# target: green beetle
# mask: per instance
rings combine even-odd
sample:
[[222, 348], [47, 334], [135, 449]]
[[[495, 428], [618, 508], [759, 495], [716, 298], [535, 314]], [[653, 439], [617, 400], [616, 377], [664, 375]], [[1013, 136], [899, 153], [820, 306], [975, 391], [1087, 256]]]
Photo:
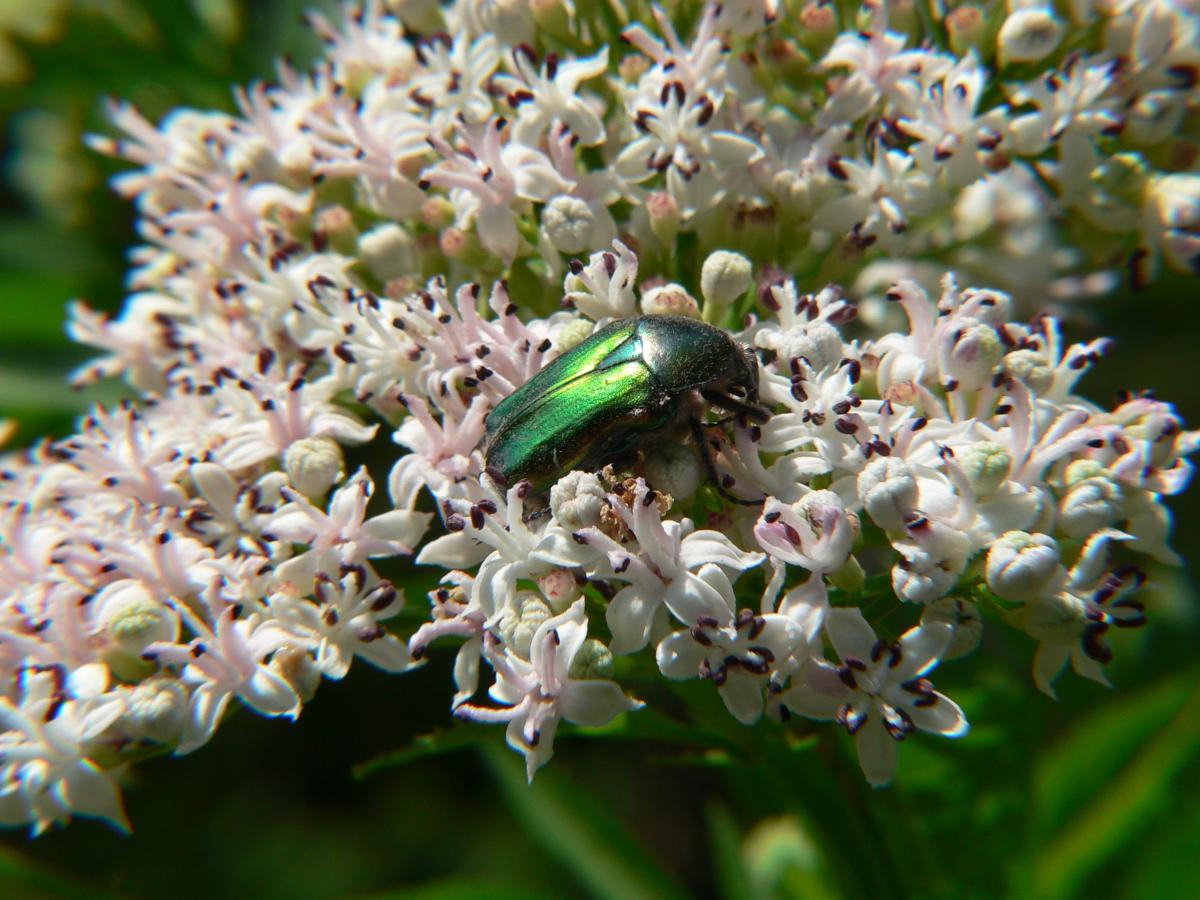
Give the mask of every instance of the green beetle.
[[496, 406], [487, 417], [484, 444], [486, 470], [503, 485], [527, 480], [535, 491], [543, 491], [570, 469], [595, 469], [626, 456], [650, 440], [689, 426], [708, 473], [722, 494], [738, 502], [755, 503], [732, 497], [718, 481], [702, 430], [703, 402], [757, 421], [765, 421], [770, 414], [758, 404], [758, 363], [753, 351], [720, 329], [691, 318], [667, 315], [649, 315], [610, 323], [552, 362]]

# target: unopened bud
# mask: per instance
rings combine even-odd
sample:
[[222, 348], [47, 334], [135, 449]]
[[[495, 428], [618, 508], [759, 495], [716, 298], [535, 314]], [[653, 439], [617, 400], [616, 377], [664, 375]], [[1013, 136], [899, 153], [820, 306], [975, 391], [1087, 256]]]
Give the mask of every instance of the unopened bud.
[[344, 478], [344, 459], [340, 445], [329, 437], [309, 437], [300, 439], [289, 445], [284, 455], [284, 468], [293, 487], [310, 499], [322, 498], [331, 487]]
[[552, 514], [563, 526], [575, 531], [588, 527], [596, 526], [600, 521], [601, 513], [605, 506], [607, 494], [596, 475], [579, 471], [572, 471], [559, 479], [550, 491], [550, 505]]
[[609, 648], [597, 639], [588, 638], [583, 643], [572, 661], [569, 671], [569, 678], [580, 680], [594, 680], [611, 678], [614, 668], [613, 655]]
[[968, 318], [957, 328], [950, 328], [944, 338], [948, 342], [943, 359], [944, 376], [956, 382], [959, 387], [966, 390], [976, 390], [991, 380], [996, 368], [1004, 357], [1004, 346], [993, 326]]
[[693, 318], [700, 318], [700, 304], [681, 286], [674, 283], [653, 287], [644, 293], [641, 302], [642, 313], [649, 315], [663, 314], [687, 316]]
[[917, 501], [917, 485], [906, 463], [898, 457], [879, 457], [869, 464], [858, 474], [857, 489], [865, 510], [873, 522], [886, 531], [900, 531], [904, 529], [905, 520], [914, 509]]
[[1015, 10], [1005, 20], [998, 35], [997, 46], [1000, 65], [1005, 67], [1011, 63], [1037, 62], [1051, 54], [1057, 47], [1063, 32], [1062, 24], [1050, 8], [1040, 6]]
[[573, 572], [567, 569], [558, 568], [538, 578], [537, 582], [540, 590], [554, 612], [560, 613], [566, 610], [581, 594], [582, 590]]
[[562, 253], [575, 254], [589, 249], [595, 224], [595, 215], [590, 205], [581, 198], [568, 195], [560, 195], [551, 199], [542, 210], [542, 225], [551, 244]]
[[1046, 593], [1061, 580], [1060, 552], [1057, 543], [1050, 535], [1032, 534], [1020, 531], [1010, 531], [1001, 536], [990, 548], [986, 563], [986, 577], [989, 588], [1000, 598], [1014, 602], [1025, 602]]
[[661, 493], [665, 492], [675, 498], [688, 498], [694, 494], [701, 480], [701, 467], [694, 448], [675, 443], [666, 443], [659, 449], [648, 454], [645, 463], [645, 476], [648, 483]]
[[957, 454], [957, 458], [973, 489], [979, 497], [984, 498], [994, 494], [1007, 480], [1013, 459], [1002, 445], [988, 441], [981, 441], [969, 446]]
[[752, 267], [750, 261], [743, 255], [728, 251], [715, 251], [708, 256], [703, 263], [701, 275], [701, 292], [706, 304], [705, 308], [706, 314], [710, 306], [725, 307], [742, 297], [750, 287], [752, 276]]
[[674, 241], [681, 223], [681, 214], [678, 204], [671, 194], [664, 191], [656, 191], [649, 196], [646, 201], [646, 211], [649, 217], [651, 230], [659, 240], [666, 244]]
[[357, 255], [377, 279], [382, 282], [419, 271], [413, 239], [405, 229], [393, 223], [388, 223], [377, 227], [362, 235], [358, 240]]
[[1060, 502], [1058, 522], [1062, 532], [1074, 539], [1083, 540], [1095, 532], [1115, 524], [1122, 516], [1122, 494], [1120, 485], [1109, 477], [1092, 477], [1077, 482], [1070, 488]]

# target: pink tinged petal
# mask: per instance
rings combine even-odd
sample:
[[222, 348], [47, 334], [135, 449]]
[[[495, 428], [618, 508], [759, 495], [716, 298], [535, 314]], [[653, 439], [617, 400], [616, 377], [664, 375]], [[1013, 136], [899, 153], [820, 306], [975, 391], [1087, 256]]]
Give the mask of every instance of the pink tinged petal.
[[952, 738], [964, 736], [969, 730], [969, 724], [961, 708], [945, 695], [935, 692], [928, 697], [934, 702], [922, 701], [906, 704], [904, 708], [918, 729]]
[[865, 777], [872, 786], [881, 787], [889, 783], [895, 775], [898, 742], [891, 737], [884, 726], [881, 714], [873, 708], [867, 721], [855, 735], [855, 742], [860, 764]]
[[132, 829], [123, 809], [119, 790], [110, 776], [88, 760], [82, 760], [65, 771], [61, 787], [65, 805], [77, 814], [104, 819], [126, 834]]
[[1056, 694], [1053, 688], [1053, 682], [1057, 677], [1071, 655], [1069, 646], [1059, 643], [1041, 642], [1038, 647], [1034, 659], [1033, 672], [1035, 683], [1040, 690], [1052, 698], [1056, 698]]
[[709, 649], [703, 646], [695, 640], [690, 632], [680, 631], [672, 634], [659, 643], [656, 649], [656, 658], [661, 673], [666, 677], [673, 680], [685, 680], [697, 678], [700, 672], [700, 667], [708, 655]]
[[949, 646], [954, 634], [953, 626], [944, 622], [931, 622], [906, 632], [899, 640], [901, 654], [899, 663], [891, 670], [890, 679], [895, 682], [902, 682], [922, 676], [934, 668]]
[[761, 717], [764, 706], [763, 679], [735, 669], [728, 673], [725, 683], [718, 691], [728, 711], [743, 725], [752, 725]]
[[648, 597], [638, 586], [630, 586], [621, 590], [609, 604], [606, 614], [606, 620], [612, 635], [610, 650], [615, 654], [627, 654], [636, 652], [645, 647], [648, 641], [654, 614], [660, 603], [660, 599]]
[[626, 696], [615, 682], [602, 680], [571, 680], [559, 700], [559, 709], [563, 718], [578, 725], [598, 727], [606, 724], [622, 713], [643, 708], [644, 702]]
[[852, 658], [866, 661], [870, 659], [871, 652], [877, 641], [874, 631], [857, 608], [833, 608], [828, 611], [825, 620], [825, 631], [842, 661]]

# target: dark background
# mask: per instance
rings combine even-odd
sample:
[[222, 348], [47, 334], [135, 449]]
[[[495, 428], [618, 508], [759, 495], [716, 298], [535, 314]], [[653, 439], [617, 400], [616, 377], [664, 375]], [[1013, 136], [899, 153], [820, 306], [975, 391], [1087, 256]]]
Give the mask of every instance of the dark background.
[[[903, 747], [898, 787], [872, 793], [855, 780], [844, 737], [825, 727], [816, 745], [782, 760], [768, 755], [732, 761], [687, 751], [680, 741], [560, 737], [557, 757], [531, 790], [496, 728], [452, 751], [424, 754], [356, 780], [352, 767], [449, 725], [450, 658], [436, 654], [424, 671], [394, 679], [358, 663], [345, 683], [326, 683], [295, 725], [239, 714], [200, 753], [145, 762], [124, 792], [135, 833], [128, 838], [86, 819], [32, 841], [17, 830], [0, 836], [0, 895], [13, 897], [250, 895], [262, 897], [403, 896], [439, 898], [487, 896], [838, 896], [829, 873], [846, 865], [887, 874], [879, 884], [848, 878], [846, 891], [877, 895], [1200, 897], [1195, 857], [1200, 850], [1200, 694], [1194, 571], [1154, 570], [1149, 628], [1117, 637], [1113, 692], [1065, 673], [1057, 704], [1035, 692], [1029, 675], [1033, 643], [993, 626], [980, 652], [939, 672], [938, 684], [966, 707], [974, 731], [957, 744], [921, 736]], [[20, 421], [17, 443], [70, 432], [72, 420], [91, 400], [120, 396], [118, 384], [82, 396], [64, 387], [64, 374], [88, 356], [63, 335], [64, 304], [78, 296], [114, 312], [122, 303], [126, 253], [135, 243], [131, 209], [105, 183], [120, 167], [82, 147], [83, 132], [112, 133], [102, 113], [104, 96], [132, 99], [154, 122], [176, 105], [232, 110], [231, 85], [272, 76], [272, 59], [286, 51], [301, 61], [317, 49], [294, 4], [283, 0], [90, 3], [32, 2], [0, 15], [0, 121], [5, 149], [0, 187], [0, 414]], [[1121, 292], [1079, 308], [1070, 325], [1075, 337], [1114, 335], [1117, 349], [1084, 381], [1084, 391], [1102, 403], [1124, 388], [1151, 388], [1200, 425], [1200, 346], [1195, 335], [1197, 282], [1172, 274], [1144, 293]], [[1200, 544], [1200, 511], [1195, 493], [1178, 499], [1175, 546], [1190, 562]], [[421, 613], [424, 586], [409, 586], [409, 609]], [[822, 843], [832, 829], [845, 840]]]

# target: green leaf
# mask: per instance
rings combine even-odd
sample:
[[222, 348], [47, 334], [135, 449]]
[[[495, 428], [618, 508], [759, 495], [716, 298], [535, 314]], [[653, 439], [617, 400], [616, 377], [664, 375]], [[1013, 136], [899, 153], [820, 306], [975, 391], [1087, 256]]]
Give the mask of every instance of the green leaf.
[[0, 845], [0, 895], [27, 900], [71, 900], [75, 898], [86, 900], [115, 896], [109, 892], [78, 881], [31, 860], [16, 850]]
[[494, 881], [474, 878], [459, 877], [444, 880], [431, 884], [400, 889], [383, 893], [366, 895], [365, 900], [478, 900], [483, 897], [494, 900], [549, 900], [555, 895], [531, 892], [528, 887], [505, 886]]
[[681, 888], [673, 882], [637, 844], [607, 806], [583, 795], [577, 786], [569, 785], [552, 769], [543, 769], [533, 784], [528, 784], [520, 757], [496, 744], [483, 749], [483, 757], [512, 813], [523, 825], [533, 840], [575, 876], [587, 894], [602, 900], [664, 900], [685, 895]]
[[[1179, 773], [1200, 751], [1200, 688], [1193, 688], [1170, 722], [1166, 723], [1151, 742], [1140, 749], [1067, 825], [1052, 837], [1033, 860], [1031, 880], [1034, 895], [1053, 899], [1072, 895], [1092, 872], [1115, 857], [1123, 846], [1152, 824], [1179, 800], [1174, 791], [1174, 784]], [[1196, 684], [1196, 675], [1193, 671], [1187, 681]], [[1105, 735], [1102, 744], [1114, 739]], [[1087, 761], [1084, 753], [1079, 763]]]
[[738, 826], [726, 807], [713, 805], [708, 810], [707, 815], [711, 853], [720, 896], [726, 900], [752, 900], [760, 894], [742, 855], [741, 838]]
[[1112, 697], [1095, 713], [1083, 719], [1051, 747], [1041, 750], [1033, 776], [1033, 800], [1030, 837], [1036, 842], [1043, 840], [1108, 784], [1126, 762], [1174, 717], [1187, 698], [1191, 685], [1200, 680], [1200, 673], [1193, 671], [1181, 677], [1160, 680], [1138, 693]]
[[485, 727], [466, 723], [457, 723], [452, 726], [415, 737], [411, 743], [404, 747], [378, 756], [354, 766], [350, 772], [356, 780], [364, 780], [381, 772], [417, 760], [451, 753], [492, 740], [494, 736], [493, 731]]

